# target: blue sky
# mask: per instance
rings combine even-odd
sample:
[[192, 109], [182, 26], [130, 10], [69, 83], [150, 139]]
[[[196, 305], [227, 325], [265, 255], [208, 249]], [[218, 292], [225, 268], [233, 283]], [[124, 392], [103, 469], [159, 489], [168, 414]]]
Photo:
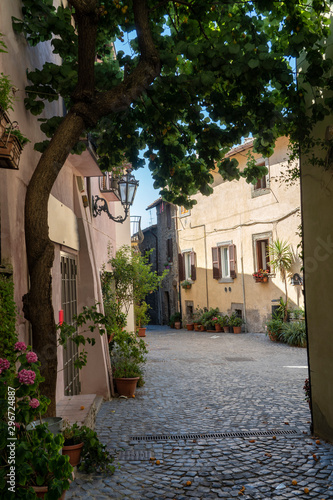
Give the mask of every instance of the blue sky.
[[147, 166], [133, 172], [136, 179], [139, 180], [139, 186], [136, 193], [135, 199], [130, 211], [131, 215], [140, 216], [142, 217], [141, 222], [141, 228], [144, 228], [156, 223], [156, 207], [149, 211], [146, 210], [147, 206], [149, 205], [159, 197], [159, 191], [153, 188], [153, 180], [150, 172]]

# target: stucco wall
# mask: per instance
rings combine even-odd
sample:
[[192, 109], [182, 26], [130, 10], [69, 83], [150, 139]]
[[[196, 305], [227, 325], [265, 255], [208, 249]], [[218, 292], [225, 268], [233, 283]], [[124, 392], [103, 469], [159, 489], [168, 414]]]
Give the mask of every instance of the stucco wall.
[[[252, 197], [252, 188], [243, 178], [239, 181], [223, 182], [218, 173], [214, 174], [214, 193], [208, 197], [196, 195], [197, 204], [193, 208], [188, 216], [179, 218], [178, 224], [179, 244], [181, 250], [192, 250], [196, 252], [197, 270], [197, 277], [190, 290], [182, 291], [182, 304], [184, 309], [186, 299], [193, 301], [195, 307], [219, 307], [221, 312], [228, 314], [240, 308], [246, 321], [246, 330], [254, 332], [263, 332], [265, 328], [265, 321], [271, 317], [272, 308], [281, 297], [285, 298], [285, 286], [279, 275], [270, 279], [268, 283], [255, 283], [252, 275], [256, 271], [255, 264], [253, 236], [270, 232], [273, 241], [278, 238], [291, 244], [295, 257], [293, 272], [300, 272], [301, 263], [298, 257], [298, 248], [299, 238], [296, 233], [301, 221], [300, 216], [300, 199], [299, 184], [287, 185], [278, 178], [286, 164], [288, 142], [286, 138], [282, 138], [277, 141], [275, 152], [269, 160], [270, 186], [261, 196]], [[237, 276], [234, 280], [226, 281], [213, 279], [212, 248], [224, 242], [232, 242], [236, 247], [237, 262], [236, 267]], [[300, 287], [292, 286], [289, 282], [288, 289], [290, 301], [289, 306], [303, 306], [303, 299]], [[241, 168], [245, 167], [247, 150], [236, 155]], [[259, 155], [254, 156], [259, 159]]]

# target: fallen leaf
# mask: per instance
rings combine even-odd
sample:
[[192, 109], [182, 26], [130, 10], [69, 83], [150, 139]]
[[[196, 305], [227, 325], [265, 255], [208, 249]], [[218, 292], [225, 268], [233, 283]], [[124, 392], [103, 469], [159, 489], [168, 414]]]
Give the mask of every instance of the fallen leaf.
[[81, 405], [80, 410], [84, 410], [85, 408], [86, 407], [82, 406]]
[[297, 485], [297, 480], [292, 480], [292, 485], [295, 486]]
[[309, 488], [305, 487], [304, 489], [304, 493], [307, 494], [309, 493]]
[[255, 443], [255, 440], [249, 440], [250, 443]]
[[316, 440], [316, 444], [319, 445], [321, 444], [320, 440]]
[[160, 460], [156, 460], [155, 464], [156, 462], [156, 465], [160, 465]]
[[275, 440], [276, 440], [276, 436], [273, 436], [272, 439]]
[[266, 456], [270, 458], [273, 456], [269, 453], [265, 453], [265, 457]]
[[193, 483], [191, 481], [187, 481], [186, 484], [186, 486], [189, 486]]

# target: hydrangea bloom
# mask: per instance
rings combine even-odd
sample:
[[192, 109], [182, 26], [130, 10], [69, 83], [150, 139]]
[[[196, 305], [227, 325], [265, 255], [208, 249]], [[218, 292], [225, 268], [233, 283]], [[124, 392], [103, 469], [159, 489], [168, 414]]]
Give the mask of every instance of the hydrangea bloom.
[[24, 351], [28, 348], [27, 347], [24, 342], [19, 342], [15, 343], [14, 349], [17, 351]]
[[40, 404], [41, 403], [37, 400], [39, 399], [33, 398], [32, 398], [29, 403], [29, 405], [33, 408], [37, 408]]
[[6, 359], [4, 359], [0, 358], [0, 373], [4, 370], [8, 369], [10, 366], [10, 362]]
[[38, 361], [38, 357], [37, 357], [36, 353], [32, 352], [27, 352], [26, 355], [26, 359], [28, 363], [33, 363]]
[[24, 384], [27, 385], [33, 385], [36, 375], [35, 371], [23, 369], [17, 375], [19, 382]]

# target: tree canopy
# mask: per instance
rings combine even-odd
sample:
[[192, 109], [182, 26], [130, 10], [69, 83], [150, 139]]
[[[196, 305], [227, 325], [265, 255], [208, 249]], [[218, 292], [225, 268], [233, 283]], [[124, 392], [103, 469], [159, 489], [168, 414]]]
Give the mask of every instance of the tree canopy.
[[[188, 197], [199, 190], [204, 194], [211, 194], [212, 171], [216, 166], [227, 181], [244, 176], [249, 183], [265, 174], [265, 167], [257, 167], [252, 163], [243, 173], [238, 170], [236, 160], [224, 158], [226, 151], [250, 134], [255, 138], [254, 149], [265, 156], [272, 154], [276, 138], [285, 134], [295, 141], [301, 141], [308, 136], [314, 123], [332, 111], [333, 99], [322, 100], [320, 89], [333, 89], [333, 78], [324, 77], [333, 62], [325, 56], [325, 40], [329, 33], [329, 20], [327, 16], [331, 2], [322, 0], [285, 1], [257, 0], [250, 1], [210, 0], [159, 1], [151, 0], [70, 0], [67, 7], [54, 8], [52, 0], [23, 0], [23, 21], [14, 19], [14, 27], [17, 32], [23, 32], [32, 46], [50, 39], [54, 53], [60, 55], [59, 64], [45, 62], [43, 69], [29, 72], [28, 77], [31, 83], [27, 88], [26, 108], [38, 116], [47, 102], [63, 97], [67, 110], [75, 109], [84, 119], [85, 129], [95, 137], [102, 168], [109, 170], [118, 165], [126, 158], [136, 169], [144, 164], [138, 153], [144, 149], [155, 184], [166, 200], [187, 205]], [[41, 127], [48, 137], [53, 136], [63, 117], [51, 117], [42, 121]], [[315, 102], [309, 116], [304, 97], [310, 84]], [[297, 83], [295, 57], [307, 60], [307, 68], [301, 72]], [[116, 41], [126, 43], [128, 50], [114, 54], [113, 45]], [[46, 142], [35, 146], [42, 152], [46, 146]], [[71, 145], [79, 151], [80, 143]]]
[[[46, 394], [51, 398], [50, 415], [55, 414], [55, 391], [57, 372], [57, 340], [51, 290], [54, 247], [48, 232], [48, 203], [50, 192], [70, 152], [82, 150], [81, 137], [89, 132], [96, 141], [102, 169], [118, 168], [126, 158], [136, 169], [144, 164], [138, 153], [143, 150], [157, 188], [165, 200], [189, 207], [194, 201], [188, 198], [198, 191], [208, 196], [212, 191], [212, 170], [217, 168], [225, 180], [239, 179], [243, 175], [248, 182], [254, 182], [266, 173], [266, 167], [257, 167], [253, 160], [241, 173], [235, 160], [225, 157], [226, 152], [246, 136], [254, 136], [254, 150], [265, 156], [271, 156], [276, 138], [285, 134], [293, 141], [305, 141], [310, 137], [313, 124], [332, 112], [333, 98], [325, 98], [323, 90], [333, 91], [333, 77], [328, 76], [333, 62], [325, 53], [329, 27], [330, 0], [67, 0], [22, 0], [22, 19], [13, 19], [14, 30], [32, 45], [49, 42], [56, 57], [28, 73], [30, 83], [26, 89], [25, 106], [37, 117], [45, 110], [40, 126], [50, 141], [34, 145], [42, 154], [28, 185], [25, 203], [25, 230], [30, 289], [23, 299], [25, 317], [31, 322], [34, 346], [41, 362]], [[46, 103], [61, 99], [65, 100], [66, 112], [64, 116], [50, 116]], [[117, 41], [129, 44], [129, 53], [119, 50], [115, 56], [113, 47]], [[301, 57], [304, 63], [297, 79], [294, 60]], [[312, 102], [310, 111], [306, 106], [305, 92], [311, 92]]]

